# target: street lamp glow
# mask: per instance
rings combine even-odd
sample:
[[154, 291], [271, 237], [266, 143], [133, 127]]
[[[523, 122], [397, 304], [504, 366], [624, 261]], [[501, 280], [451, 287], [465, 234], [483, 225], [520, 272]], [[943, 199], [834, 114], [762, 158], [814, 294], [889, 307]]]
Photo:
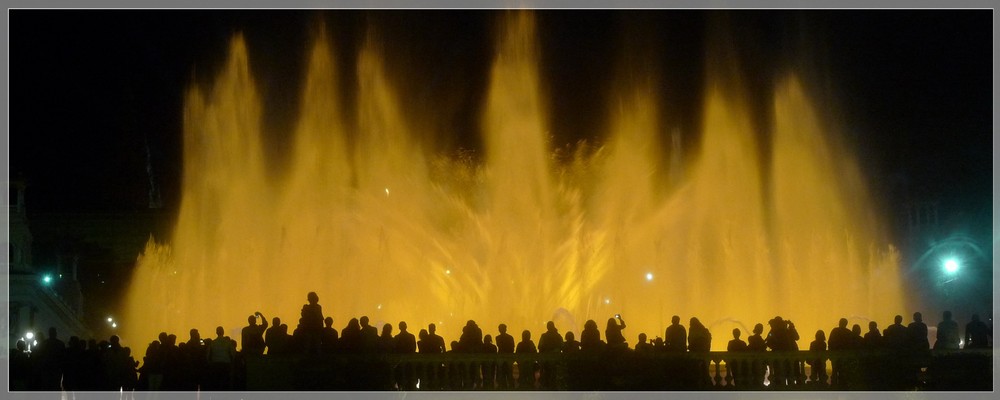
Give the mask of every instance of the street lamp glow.
[[959, 263], [954, 259], [949, 259], [945, 261], [944, 266], [945, 271], [950, 274], [953, 274], [957, 272], [959, 268]]
[[113, 322], [113, 318], [112, 317], [108, 317], [107, 320], [109, 323]]
[[25, 336], [28, 340], [32, 340], [34, 337], [34, 336], [33, 332], [29, 332], [31, 331], [27, 332]]
[[47, 274], [43, 276], [42, 280], [44, 284], [50, 284], [52, 280], [52, 276], [48, 274]]
[[112, 328], [117, 328], [117, 323], [112, 323]]

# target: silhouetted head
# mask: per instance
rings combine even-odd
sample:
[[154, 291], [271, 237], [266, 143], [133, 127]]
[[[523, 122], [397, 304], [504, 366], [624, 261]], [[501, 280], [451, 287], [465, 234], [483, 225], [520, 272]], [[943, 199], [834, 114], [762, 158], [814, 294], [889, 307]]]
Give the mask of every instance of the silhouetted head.
[[450, 346], [451, 350], [454, 351], [456, 350], [459, 345], [459, 342], [457, 341], [451, 341]]
[[526, 341], [530, 340], [531, 336], [531, 334], [529, 330], [524, 330], [522, 333], [522, 341]]
[[428, 333], [430, 334], [434, 334], [436, 331], [436, 326], [434, 323], [430, 323], [428, 326]]
[[584, 326], [584, 330], [597, 330], [597, 326], [595, 321], [593, 320], [587, 320]]
[[655, 347], [662, 347], [664, 344], [663, 339], [659, 337], [657, 337], [652, 341]]
[[200, 333], [198, 329], [192, 328], [189, 333], [190, 337], [190, 340], [193, 341], [197, 342], [201, 340]]
[[26, 350], [26, 343], [23, 339], [19, 339], [16, 343], [16, 347], [19, 351], [23, 351], [22, 352]]
[[332, 328], [333, 324], [333, 318], [328, 316], [324, 320], [324, 324], [326, 328]]
[[[224, 333], [224, 328], [221, 326], [217, 326], [216, 331], [217, 336], [219, 337], [223, 337]], [[161, 342], [165, 342], [166, 340], [165, 336], [164, 338], [161, 339]]]
[[741, 332], [739, 328], [734, 328], [732, 332], [733, 332], [733, 335], [734, 339], [739, 339], [741, 334]]
[[701, 327], [702, 325], [699, 320], [695, 317], [692, 317], [690, 320], [690, 327]]
[[503, 324], [499, 324], [498, 329], [498, 330], [501, 334], [505, 334], [507, 331], [507, 325]]
[[384, 336], [391, 335], [392, 329], [392, 325], [388, 323], [385, 323], [382, 328], [382, 335]]
[[952, 318], [952, 312], [950, 311], [944, 311], [943, 315], [943, 319], [946, 321], [950, 321]]
[[674, 326], [675, 325], [679, 324], [680, 320], [680, 317], [676, 315], [674, 315], [673, 317], [672, 315], [671, 322]]
[[913, 315], [913, 317], [914, 321], [919, 323], [922, 322], [922, 314], [919, 312], [915, 312]]
[[614, 318], [609, 318], [607, 324], [607, 328], [612, 329], [612, 328], [616, 328], [619, 326]]
[[368, 327], [369, 325], [369, 318], [366, 316], [362, 316], [359, 321], [362, 328], [363, 327]]
[[166, 343], [167, 339], [167, 333], [165, 332], [160, 332], [158, 335], [158, 339], [161, 344]]
[[856, 336], [860, 336], [862, 332], [862, 329], [860, 325], [858, 324], [854, 324], [852, 327], [852, 333], [856, 335]]
[[640, 333], [638, 336], [638, 342], [641, 343], [645, 343], [647, 339], [647, 335], [644, 333]]
[[311, 304], [317, 304], [319, 300], [319, 299], [318, 295], [314, 292], [309, 292], [307, 295], [307, 301]]
[[360, 330], [361, 326], [358, 319], [357, 318], [353, 318], [351, 319], [350, 319], [346, 328], [344, 329], [351, 330]]
[[273, 317], [272, 320], [272, 326], [277, 327], [281, 325], [281, 321], [279, 317]]
[[573, 332], [572, 331], [568, 331], [565, 335], [565, 341], [569, 342], [575, 340], [575, 336]]
[[418, 338], [421, 340], [426, 340], [429, 335], [427, 330], [425, 329], [421, 329], [418, 333]]
[[846, 328], [848, 324], [848, 320], [845, 318], [841, 318], [839, 321], [838, 326], [842, 328]]
[[248, 324], [251, 326], [255, 326], [256, 324], [256, 316], [254, 315], [250, 315], [248, 318]]
[[894, 323], [897, 324], [901, 324], [903, 320], [903, 317], [900, 315], [896, 315], [894, 318]]
[[546, 327], [548, 332], [557, 332], [556, 327], [553, 321], [548, 321]]
[[869, 324], [869, 329], [871, 332], [875, 332], [877, 333], [879, 332], [877, 322], [875, 321], [870, 321]]
[[492, 344], [492, 336], [488, 334], [487, 333], [484, 337], [484, 344]]
[[758, 335], [762, 334], [763, 330], [763, 324], [759, 323], [757, 323], [754, 327], [752, 332], [756, 335]]
[[819, 341], [825, 341], [825, 335], [824, 331], [820, 330], [818, 330], [815, 335], [815, 339]]
[[57, 339], [57, 331], [55, 327], [50, 327], [48, 331], [49, 338], [53, 339]]
[[112, 335], [109, 339], [111, 344], [117, 347], [119, 344], [120, 346], [120, 337], [117, 335]]
[[407, 323], [404, 321], [400, 321], [398, 325], [399, 330], [402, 332], [406, 332], [407, 330]]

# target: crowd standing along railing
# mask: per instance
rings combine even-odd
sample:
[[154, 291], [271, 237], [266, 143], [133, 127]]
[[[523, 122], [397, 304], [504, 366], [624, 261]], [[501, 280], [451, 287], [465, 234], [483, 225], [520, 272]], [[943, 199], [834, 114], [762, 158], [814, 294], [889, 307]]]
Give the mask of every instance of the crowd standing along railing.
[[602, 353], [495, 354], [465, 353], [425, 354], [251, 356], [246, 359], [246, 389], [274, 391], [295, 390], [404, 390], [425, 391], [454, 390], [568, 390], [575, 391], [608, 390], [702, 391], [823, 390], [871, 391], [876, 390], [904, 391], [909, 390], [992, 390], [992, 349], [940, 350], [921, 352], [867, 351], [830, 351], [667, 353], [606, 352]]

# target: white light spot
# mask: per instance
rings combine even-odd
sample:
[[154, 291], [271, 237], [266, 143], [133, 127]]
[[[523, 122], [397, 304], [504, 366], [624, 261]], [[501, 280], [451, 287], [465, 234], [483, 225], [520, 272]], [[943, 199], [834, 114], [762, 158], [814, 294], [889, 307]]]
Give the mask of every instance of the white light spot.
[[605, 304], [610, 304], [611, 302], [610, 298], [606, 298], [604, 301]]
[[382, 304], [378, 304], [377, 307], [378, 310], [381, 310], [382, 308]]
[[646, 274], [646, 280], [648, 281], [652, 281], [653, 279], [653, 275], [651, 272]]
[[113, 322], [113, 318], [112, 317], [108, 317], [107, 320], [109, 323]]
[[959, 267], [959, 265], [957, 261], [953, 259], [950, 259], [945, 262], [944, 266], [945, 270], [949, 273], [954, 273], [958, 271]]
[[112, 327], [114, 328], [117, 328], [117, 323], [112, 323]]
[[33, 332], [27, 332], [25, 336], [28, 340], [30, 340], [34, 338], [34, 336]]
[[390, 192], [389, 188], [385, 188], [385, 193], [387, 197], [389, 196]]
[[450, 269], [446, 269], [448, 270], [445, 270], [445, 273], [446, 275], [450, 275], [451, 274], [451, 270]]

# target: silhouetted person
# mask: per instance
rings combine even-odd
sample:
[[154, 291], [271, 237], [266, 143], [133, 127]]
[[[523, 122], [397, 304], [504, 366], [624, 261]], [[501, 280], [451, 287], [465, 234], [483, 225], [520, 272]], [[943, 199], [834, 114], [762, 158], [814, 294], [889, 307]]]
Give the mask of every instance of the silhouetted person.
[[610, 318], [608, 319], [605, 331], [605, 336], [609, 349], [621, 350], [625, 350], [628, 348], [626, 340], [622, 332], [622, 330], [626, 328], [625, 322], [621, 319], [620, 315], [616, 315], [615, 318]]
[[207, 365], [207, 348], [203, 343], [198, 329], [191, 328], [189, 332], [189, 338], [182, 353], [184, 361], [185, 368], [188, 372], [184, 385], [184, 390], [191, 391], [197, 390], [199, 386], [203, 384], [203, 378]]
[[[462, 328], [462, 334], [459, 340], [459, 351], [463, 353], [476, 353], [481, 352], [483, 345], [483, 334], [481, 328], [472, 320], [468, 320], [466, 325]], [[470, 362], [467, 377], [470, 379], [465, 383], [469, 388], [481, 387], [480, 367], [477, 362]]]
[[417, 344], [417, 352], [421, 354], [426, 354], [430, 353], [430, 345], [428, 339], [428, 333], [426, 329], [422, 329], [418, 332], [416, 346]]
[[324, 320], [324, 327], [322, 331], [321, 344], [322, 351], [327, 354], [333, 353], [337, 352], [339, 335], [337, 330], [333, 326], [333, 318], [328, 316]]
[[562, 352], [568, 354], [572, 354], [580, 350], [580, 342], [575, 339], [575, 334], [571, 331], [567, 331], [564, 336], [564, 340], [562, 348]]
[[275, 353], [274, 344], [275, 344], [274, 340], [275, 336], [280, 329], [281, 321], [279, 317], [273, 317], [271, 326], [265, 330], [264, 339], [267, 354], [271, 355]]
[[[537, 369], [535, 361], [518, 361], [518, 368], [519, 372], [518, 385], [519, 389], [525, 390], [534, 388], [535, 378], [535, 373]], [[533, 354], [537, 353], [537, 349], [534, 343], [531, 339], [531, 335], [529, 330], [522, 331], [522, 340], [516, 345], [515, 354]]]
[[[415, 354], [417, 346], [416, 340], [413, 334], [407, 331], [407, 325], [405, 321], [400, 321], [398, 327], [400, 331], [393, 339], [393, 352], [396, 354]], [[403, 364], [396, 367], [396, 374], [397, 384], [400, 389], [410, 391], [416, 389], [416, 379], [415, 372], [412, 364]]]
[[392, 351], [393, 345], [392, 325], [388, 323], [384, 323], [381, 334], [379, 338], [379, 345], [377, 346], [377, 350], [382, 353], [388, 353]]
[[482, 331], [473, 320], [468, 320], [466, 325], [462, 329], [462, 334], [459, 340], [460, 348], [461, 352], [477, 352], [481, 349], [483, 344], [482, 339]]
[[[497, 363], [493, 362], [486, 362], [483, 366], [483, 389], [489, 390], [494, 388], [496, 385], [496, 379]], [[487, 334], [484, 337], [483, 353], [489, 355], [496, 355], [498, 352], [498, 347], [493, 344], [493, 340], [491, 335]]]
[[349, 354], [353, 354], [361, 352], [361, 327], [358, 318], [351, 318], [348, 323], [341, 331], [341, 336], [338, 345], [340, 351]]
[[359, 321], [360, 325], [361, 351], [364, 353], [371, 353], [377, 350], [379, 341], [377, 329], [373, 326], [369, 325], [369, 318], [366, 316], [362, 316]]
[[762, 337], [763, 329], [763, 324], [757, 323], [754, 327], [752, 333], [754, 334], [748, 337], [748, 351], [757, 352], [761, 352], [766, 351], [767, 347], [764, 338]]
[[926, 324], [922, 320], [922, 314], [916, 311], [913, 315], [913, 321], [906, 327], [906, 343], [905, 347], [908, 357], [909, 364], [906, 369], [907, 373], [905, 381], [907, 388], [912, 388], [919, 385], [919, 377], [920, 369], [928, 365], [930, 348], [928, 337], [928, 329]]
[[873, 350], [880, 349], [884, 347], [884, 342], [876, 321], [869, 321], [869, 330], [863, 337], [862, 343], [864, 348], [868, 350]]
[[[541, 335], [538, 345], [538, 353], [557, 353], [561, 351], [563, 343], [563, 339], [556, 327], [553, 321], [548, 321], [546, 327], [547, 331]], [[540, 370], [540, 383], [544, 389], [554, 389], [555, 385], [555, 364], [551, 362], [543, 362], [539, 364]]]
[[430, 352], [435, 353], [443, 353], [446, 351], [445, 346], [445, 342], [442, 336], [436, 334], [436, 325], [432, 323], [428, 325], [428, 339], [430, 347]]
[[61, 383], [64, 365], [64, 355], [66, 348], [64, 343], [58, 339], [56, 327], [50, 327], [48, 331], [48, 337], [43, 340], [40, 340], [40, 344], [32, 354], [32, 358], [37, 358], [39, 372], [35, 377], [40, 385], [38, 389], [48, 391], [58, 391], [62, 389]]
[[711, 334], [707, 328], [695, 317], [690, 318], [690, 327], [688, 339], [688, 347], [690, 352], [709, 352], [711, 348]]
[[591, 353], [599, 351], [603, 349], [604, 342], [600, 338], [600, 334], [596, 322], [592, 320], [586, 321], [580, 338], [581, 350], [585, 352]]
[[786, 320], [787, 340], [786, 346], [788, 350], [793, 351], [798, 351], [799, 349], [797, 342], [800, 338], [794, 323], [790, 320]]
[[965, 328], [965, 349], [977, 349], [990, 348], [989, 339], [992, 335], [990, 327], [980, 320], [979, 314], [973, 314], [970, 321]]
[[[515, 345], [513, 337], [507, 333], [507, 326], [504, 324], [499, 324], [498, 329], [499, 333], [496, 337], [496, 343], [499, 354], [513, 354], [515, 350]], [[497, 381], [499, 389], [506, 389], [514, 386], [514, 382], [512, 372], [512, 364], [508, 362], [501, 362], [498, 369]]]
[[684, 326], [680, 324], [680, 316], [674, 315], [671, 319], [671, 325], [666, 328], [664, 339], [665, 350], [669, 352], [685, 352], [687, 349], [687, 332]]
[[230, 390], [232, 378], [232, 364], [235, 358], [235, 346], [230, 338], [224, 335], [224, 328], [219, 325], [216, 329], [217, 336], [211, 343], [208, 348], [208, 378], [206, 381], [207, 390]]
[[896, 350], [901, 350], [905, 348], [907, 339], [906, 326], [902, 325], [903, 317], [897, 314], [894, 318], [894, 323], [886, 328], [883, 333], [884, 342], [887, 347]]
[[638, 336], [638, 341], [635, 347], [635, 352], [638, 354], [648, 354], [653, 352], [653, 345], [647, 341], [647, 335], [644, 333], [640, 333]]
[[10, 350], [10, 391], [19, 391], [28, 390], [29, 386], [29, 380], [32, 376], [30, 356], [27, 350], [27, 346], [25, 341], [19, 339], [16, 343], [15, 348]]
[[[732, 332], [734, 338], [727, 343], [727, 351], [731, 353], [742, 353], [748, 351], [748, 344], [740, 339], [741, 333], [740, 328], [734, 328]], [[743, 385], [747, 383], [739, 380], [740, 374], [744, 372], [739, 361], [731, 359], [726, 361], [727, 368], [731, 370], [731, 376], [734, 378], [732, 383], [734, 386]]]
[[959, 333], [958, 323], [953, 320], [951, 311], [944, 311], [943, 316], [943, 320], [937, 325], [936, 341], [934, 345], [934, 350], [943, 349], [959, 349], [961, 339]]
[[[241, 332], [242, 350], [243, 354], [258, 356], [263, 354], [265, 349], [265, 343], [263, 335], [268, 327], [268, 323], [263, 315], [259, 312], [255, 312], [255, 314], [248, 317], [248, 326], [244, 327]], [[261, 320], [261, 325], [256, 324], [258, 316]]]
[[862, 330], [860, 324], [853, 324], [851, 331], [851, 340], [849, 344], [849, 348], [853, 350], [863, 349], [863, 343]]
[[324, 318], [318, 295], [314, 292], [307, 293], [307, 304], [303, 305], [300, 313], [301, 315], [299, 326], [297, 327], [296, 331], [301, 333], [302, 348], [306, 354], [318, 354], [321, 350], [321, 338]]
[[825, 361], [821, 356], [827, 349], [825, 334], [822, 330], [817, 330], [815, 336], [815, 340], [810, 343], [809, 351], [818, 357], [808, 359], [807, 363], [810, 367], [809, 381], [816, 383], [826, 379], [825, 368]]
[[548, 321], [546, 327], [546, 332], [541, 335], [538, 346], [538, 350], [540, 353], [551, 352], [560, 352], [563, 342], [563, 338], [559, 333], [553, 321]]
[[[847, 318], [841, 318], [838, 323], [838, 326], [832, 329], [829, 338], [829, 343], [828, 347], [831, 352], [841, 352], [851, 350], [853, 346], [852, 331], [847, 328], [848, 322]], [[831, 385], [838, 387], [844, 387], [847, 383], [846, 363], [837, 354], [831, 361]]]
[[912, 350], [919, 351], [928, 350], [930, 347], [928, 337], [928, 329], [926, 325], [922, 320], [922, 314], [916, 311], [913, 315], [913, 320], [907, 327], [907, 338], [908, 348]]

